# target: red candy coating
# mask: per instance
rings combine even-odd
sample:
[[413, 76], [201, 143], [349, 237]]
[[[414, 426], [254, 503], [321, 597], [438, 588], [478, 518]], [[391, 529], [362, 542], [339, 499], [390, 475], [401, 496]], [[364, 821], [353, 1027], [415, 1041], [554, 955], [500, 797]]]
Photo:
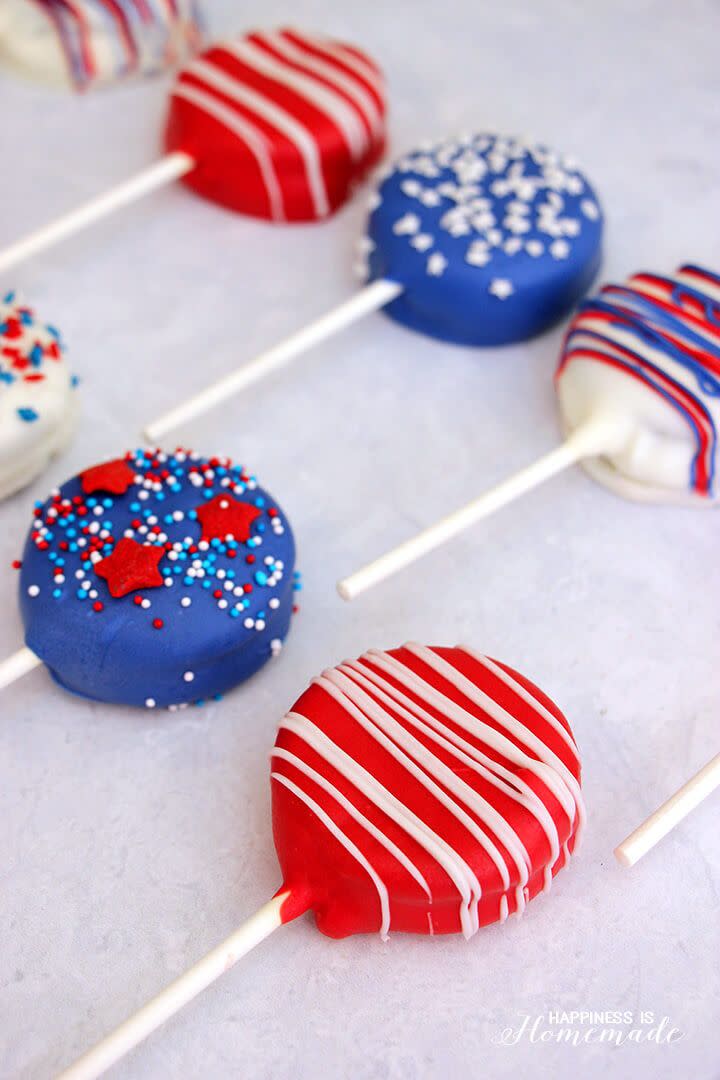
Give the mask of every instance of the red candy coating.
[[328, 671], [314, 681], [282, 722], [272, 757], [273, 826], [276, 847], [289, 897], [283, 909], [284, 922], [312, 907], [319, 929], [333, 938], [365, 932], [405, 931], [426, 934], [462, 932], [469, 938], [479, 927], [520, 912], [568, 861], [584, 819], [578, 751], [568, 724], [559, 709], [533, 684], [509, 668], [468, 650], [409, 645], [388, 653], [373, 651]]
[[284, 30], [250, 34], [209, 50], [183, 68], [172, 91], [165, 138], [166, 150], [191, 154], [197, 164], [184, 181], [200, 195], [241, 213], [277, 221], [306, 221], [324, 218], [345, 202], [356, 183], [381, 156], [385, 145], [385, 101], [382, 75], [372, 60], [355, 48], [314, 35]]

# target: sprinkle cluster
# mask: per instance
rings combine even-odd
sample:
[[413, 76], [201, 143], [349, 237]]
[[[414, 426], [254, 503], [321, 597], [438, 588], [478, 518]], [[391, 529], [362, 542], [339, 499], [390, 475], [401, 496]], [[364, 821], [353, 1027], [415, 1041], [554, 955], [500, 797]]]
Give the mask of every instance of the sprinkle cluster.
[[[485, 268], [502, 256], [558, 260], [567, 260], [585, 222], [598, 222], [602, 213], [588, 184], [571, 159], [543, 147], [531, 145], [519, 139], [492, 135], [470, 135], [433, 144], [426, 144], [400, 160], [386, 182], [371, 198], [371, 211], [382, 204], [386, 194], [401, 208], [391, 228], [395, 236], [407, 238], [408, 249], [424, 260], [425, 270], [430, 277], [442, 277], [449, 263], [447, 238], [457, 241], [458, 255], [469, 267]], [[503, 300], [515, 291], [510, 276], [491, 280], [487, 291]], [[374, 243], [366, 236], [361, 247], [361, 256], [366, 259]]]
[[40, 419], [32, 390], [47, 379], [47, 363], [62, 364], [64, 349], [59, 333], [54, 327], [37, 322], [31, 309], [18, 303], [15, 293], [11, 292], [5, 295], [0, 303], [0, 395], [13, 385], [17, 403], [14, 408], [15, 415], [21, 423], [32, 423]]
[[[150, 628], [164, 630], [166, 620], [153, 614], [158, 589], [169, 590], [178, 609], [190, 608], [200, 595], [226, 617], [242, 620], [246, 630], [264, 631], [269, 613], [280, 606], [280, 598], [272, 595], [286, 576], [284, 562], [266, 549], [286, 531], [280, 511], [259, 492], [256, 478], [227, 458], [206, 458], [182, 449], [172, 454], [142, 449], [88, 470], [53, 494], [46, 503], [37, 503], [29, 543], [47, 557], [48, 579], [40, 575], [26, 589], [32, 599], [47, 590], [56, 602], [71, 599], [89, 606], [100, 617], [109, 604], [128, 602], [147, 612]], [[280, 642], [271, 643], [272, 652], [279, 652]], [[252, 599], [252, 593], [262, 592], [262, 600]]]

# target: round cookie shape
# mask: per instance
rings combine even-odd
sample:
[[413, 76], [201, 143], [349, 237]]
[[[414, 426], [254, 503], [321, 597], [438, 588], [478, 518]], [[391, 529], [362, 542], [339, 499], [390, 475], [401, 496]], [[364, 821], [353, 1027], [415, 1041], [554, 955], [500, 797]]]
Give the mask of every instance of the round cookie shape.
[[0, 61], [39, 81], [67, 85], [81, 91], [121, 81], [133, 76], [155, 74], [181, 62], [200, 47], [203, 32], [197, 0], [173, 0], [172, 4], [150, 4], [143, 0], [73, 0], [72, 5], [62, 0], [4, 0], [0, 17]]
[[292, 531], [281, 509], [250, 473], [227, 458], [206, 458], [182, 449], [170, 455], [159, 451], [139, 450], [87, 470], [69, 481], [36, 508], [22, 560], [19, 596], [27, 646], [50, 670], [57, 682], [74, 693], [105, 702], [151, 707], [175, 707], [221, 695], [250, 676], [283, 647], [293, 608], [295, 549]]
[[670, 277], [647, 272], [634, 275], [623, 285], [606, 285], [598, 294], [581, 305], [568, 330], [556, 376], [556, 387], [563, 426], [568, 434], [600, 412], [615, 415], [628, 423], [631, 436], [618, 451], [582, 461], [583, 466], [593, 477], [622, 496], [638, 500], [715, 507], [720, 496], [718, 444], [720, 425], [720, 277], [705, 268], [686, 264]]
[[188, 153], [197, 164], [182, 181], [204, 197], [240, 213], [279, 222], [310, 221], [324, 218], [344, 203], [357, 183], [382, 154], [385, 143], [385, 89], [381, 72], [370, 58], [352, 46], [293, 30], [250, 33], [210, 49], [182, 69], [173, 88], [165, 138], [166, 151]]
[[404, 931], [430, 935], [461, 932], [468, 938], [481, 926], [521, 913], [530, 899], [548, 888], [575, 848], [584, 818], [578, 751], [568, 723], [554, 704], [534, 685], [508, 667], [465, 648], [432, 648], [411, 644], [389, 652], [373, 650], [318, 677], [282, 721], [272, 757], [273, 822], [275, 842], [288, 895], [283, 922], [311, 906], [321, 931], [335, 938], [354, 933]]
[[0, 302], [0, 498], [5, 498], [23, 488], [45, 469], [52, 457], [61, 452], [73, 436], [77, 420], [76, 382], [67, 367], [61, 336], [55, 328], [37, 321], [31, 309], [19, 302], [14, 293], [8, 293]]
[[400, 283], [405, 291], [384, 309], [390, 316], [410, 328], [450, 343], [475, 346], [501, 345], [527, 339], [546, 330], [566, 314], [591, 285], [601, 262], [603, 215], [594, 189], [572, 160], [549, 149], [506, 136], [478, 134], [425, 145], [401, 158], [371, 198], [371, 214], [363, 246], [369, 280], [388, 279]]

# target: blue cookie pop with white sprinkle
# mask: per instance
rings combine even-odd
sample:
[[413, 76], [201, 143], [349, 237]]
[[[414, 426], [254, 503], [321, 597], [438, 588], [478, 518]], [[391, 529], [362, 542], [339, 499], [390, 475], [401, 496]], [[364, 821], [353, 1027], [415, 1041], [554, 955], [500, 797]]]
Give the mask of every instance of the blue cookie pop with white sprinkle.
[[388, 279], [402, 284], [403, 292], [384, 309], [391, 317], [413, 329], [450, 343], [478, 346], [498, 345], [529, 339], [563, 318], [589, 288], [600, 266], [603, 219], [597, 196], [586, 178], [568, 157], [518, 139], [495, 135], [473, 135], [427, 145], [402, 157], [372, 197], [367, 237], [363, 245], [370, 281]]
[[290, 625], [297, 582], [293, 533], [280, 507], [249, 472], [226, 458], [204, 458], [188, 451], [138, 450], [86, 470], [36, 505], [20, 568], [20, 607], [25, 629], [25, 648], [0, 666], [0, 686], [30, 669], [29, 656], [45, 664], [58, 683], [74, 693], [100, 701], [151, 708], [181, 706], [218, 696], [244, 681], [280, 651]]
[[145, 436], [154, 443], [179, 426], [289, 364], [301, 354], [367, 314], [381, 309], [403, 325], [445, 342], [475, 346], [501, 345], [528, 339], [544, 331], [569, 312], [591, 285], [601, 262], [603, 215], [593, 188], [571, 160], [551, 150], [516, 139], [494, 135], [473, 135], [427, 145], [402, 157], [371, 196], [369, 227], [360, 242], [359, 272], [365, 283], [358, 294], [146, 425]]

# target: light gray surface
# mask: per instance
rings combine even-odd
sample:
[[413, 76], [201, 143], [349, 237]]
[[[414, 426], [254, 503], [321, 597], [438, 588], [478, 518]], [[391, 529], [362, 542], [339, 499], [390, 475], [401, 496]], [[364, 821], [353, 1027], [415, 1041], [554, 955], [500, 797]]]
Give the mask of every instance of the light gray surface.
[[[413, 638], [432, 643], [466, 641], [520, 668], [556, 699], [573, 723], [584, 754], [589, 826], [583, 854], [523, 919], [462, 939], [325, 940], [308, 919], [284, 929], [117, 1068], [117, 1077], [399, 1078], [469, 1076], [709, 1078], [719, 1076], [718, 800], [712, 799], [632, 872], [615, 867], [611, 848], [650, 810], [718, 749], [720, 582], [717, 515], [626, 505], [574, 470], [348, 608], [334, 595], [333, 580], [552, 446], [557, 436], [551, 380], [561, 328], [526, 346], [482, 353], [426, 342], [377, 315], [181, 435], [199, 449], [246, 460], [287, 508], [296, 529], [305, 581], [301, 612], [283, 657], [222, 703], [178, 715], [142, 714], [72, 700], [38, 671], [0, 697], [0, 1076], [43, 1079], [76, 1056], [254, 911], [279, 884], [270, 831], [267, 757], [278, 719], [314, 672], [349, 655]], [[389, 73], [396, 151], [423, 137], [471, 127], [530, 134], [577, 155], [604, 198], [609, 220], [604, 276], [617, 278], [640, 267], [668, 272], [682, 259], [718, 264], [719, 123], [718, 7], [708, 2], [441, 4], [410, 2], [328, 5], [304, 1], [257, 7], [264, 25], [285, 21], [332, 32], [369, 48]], [[351, 251], [363, 217], [361, 199], [324, 226], [274, 228], [231, 216], [175, 186], [5, 278], [64, 331], [83, 382], [84, 424], [72, 450], [30, 489], [0, 508], [0, 565], [18, 555], [31, 501], [65, 476], [137, 440], [141, 422], [349, 294]], [[159, 83], [77, 101], [2, 79], [0, 245], [152, 159], [166, 91]], [[502, 1029], [552, 1009], [651, 1010], [684, 1033], [673, 1046], [494, 1044]], [[13, 575], [0, 577], [0, 656], [20, 644]], [[229, 0], [211, 6], [218, 30], [252, 22], [253, 10]]]

